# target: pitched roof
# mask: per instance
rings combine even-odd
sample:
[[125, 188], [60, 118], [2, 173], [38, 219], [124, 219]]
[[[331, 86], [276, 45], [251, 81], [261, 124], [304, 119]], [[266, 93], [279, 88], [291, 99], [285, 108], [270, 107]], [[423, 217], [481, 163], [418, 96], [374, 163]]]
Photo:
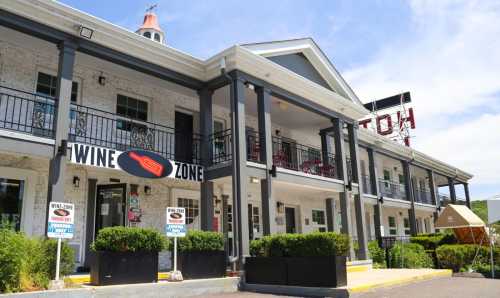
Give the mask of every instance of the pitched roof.
[[162, 31], [162, 30], [159, 25], [157, 15], [151, 12], [149, 12], [145, 14], [144, 18], [143, 23], [139, 29], [153, 29], [158, 31]]
[[463, 205], [455, 205], [451, 204], [445, 207], [444, 211], [440, 214], [438, 219], [435, 224], [435, 228], [452, 228], [475, 227], [484, 227], [485, 223], [471, 210], [467, 206]]

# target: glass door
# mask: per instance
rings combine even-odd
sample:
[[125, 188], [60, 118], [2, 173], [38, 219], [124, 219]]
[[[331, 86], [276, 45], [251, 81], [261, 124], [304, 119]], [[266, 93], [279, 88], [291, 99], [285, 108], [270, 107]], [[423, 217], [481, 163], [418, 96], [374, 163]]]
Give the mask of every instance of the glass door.
[[113, 184], [111, 185], [101, 185], [97, 186], [96, 213], [96, 219], [95, 228], [96, 234], [101, 228], [116, 226], [125, 226], [125, 212], [126, 204], [125, 206], [126, 192], [126, 184]]

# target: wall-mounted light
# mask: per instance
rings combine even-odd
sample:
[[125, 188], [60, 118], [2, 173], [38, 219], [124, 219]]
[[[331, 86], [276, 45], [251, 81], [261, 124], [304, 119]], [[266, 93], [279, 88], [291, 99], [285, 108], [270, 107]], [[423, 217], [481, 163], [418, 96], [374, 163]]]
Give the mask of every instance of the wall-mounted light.
[[79, 188], [80, 182], [80, 178], [78, 176], [74, 176], [73, 179], [73, 185], [75, 188]]
[[144, 193], [147, 195], [151, 195], [151, 187], [147, 185], [145, 185], [144, 188]]
[[106, 77], [104, 77], [102, 71], [98, 78], [98, 82], [101, 86], [105, 86], [106, 82]]
[[91, 39], [93, 35], [94, 31], [93, 29], [86, 27], [82, 25], [79, 27], [80, 35], [81, 36], [85, 38], [90, 39]]
[[260, 183], [260, 179], [256, 177], [250, 177], [250, 183], [254, 184], [258, 184]]
[[284, 203], [278, 201], [277, 203], [276, 201], [276, 208], [278, 213], [284, 213]]
[[380, 196], [378, 200], [379, 200], [380, 204], [383, 204], [384, 202], [383, 196]]

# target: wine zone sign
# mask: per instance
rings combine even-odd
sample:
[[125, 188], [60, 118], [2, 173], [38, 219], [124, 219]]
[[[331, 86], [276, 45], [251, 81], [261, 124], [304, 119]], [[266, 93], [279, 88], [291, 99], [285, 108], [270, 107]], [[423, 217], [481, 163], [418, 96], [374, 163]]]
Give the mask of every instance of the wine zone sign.
[[132, 175], [145, 178], [151, 178], [156, 179], [164, 177], [198, 182], [203, 182], [203, 167], [198, 165], [175, 161], [166, 159], [160, 155], [153, 152], [142, 150], [132, 150], [124, 152], [113, 149], [78, 143], [71, 143], [71, 150], [70, 161], [75, 164], [85, 165], [111, 169], [122, 170]]

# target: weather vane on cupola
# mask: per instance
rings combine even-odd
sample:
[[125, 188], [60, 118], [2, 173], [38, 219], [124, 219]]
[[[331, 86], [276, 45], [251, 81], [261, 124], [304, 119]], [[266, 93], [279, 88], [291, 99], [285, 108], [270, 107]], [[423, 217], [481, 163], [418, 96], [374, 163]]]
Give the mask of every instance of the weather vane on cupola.
[[146, 38], [164, 44], [165, 42], [165, 35], [163, 31], [159, 25], [157, 16], [154, 12], [158, 5], [154, 4], [147, 7], [142, 26], [135, 32], [140, 35]]

